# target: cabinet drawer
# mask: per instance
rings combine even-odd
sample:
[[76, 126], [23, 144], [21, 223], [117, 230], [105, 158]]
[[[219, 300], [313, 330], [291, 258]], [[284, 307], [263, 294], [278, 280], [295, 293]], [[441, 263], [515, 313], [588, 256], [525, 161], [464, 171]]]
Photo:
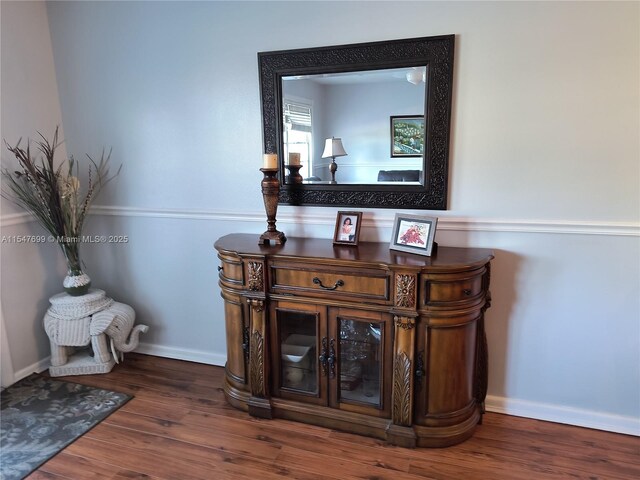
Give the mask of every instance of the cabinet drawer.
[[343, 269], [332, 267], [323, 268], [316, 266], [309, 268], [306, 264], [274, 263], [270, 264], [271, 282], [271, 292], [319, 297], [348, 299], [359, 298], [375, 303], [388, 303], [390, 299], [390, 277], [389, 272], [383, 270], [369, 269]]
[[463, 276], [457, 275], [424, 275], [424, 304], [429, 305], [469, 300], [481, 294], [483, 290], [483, 278], [484, 268], [479, 271], [470, 273]]
[[240, 258], [236, 256], [224, 254], [218, 254], [218, 257], [221, 263], [218, 268], [220, 281], [227, 286], [235, 287], [242, 286], [244, 281], [243, 276], [243, 264]]

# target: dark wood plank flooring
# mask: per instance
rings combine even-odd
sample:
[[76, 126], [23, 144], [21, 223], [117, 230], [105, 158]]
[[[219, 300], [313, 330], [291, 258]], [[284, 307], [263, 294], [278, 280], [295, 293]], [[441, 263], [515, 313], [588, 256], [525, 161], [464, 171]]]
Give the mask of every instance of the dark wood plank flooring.
[[503, 415], [487, 413], [473, 438], [459, 445], [443, 449], [406, 449], [390, 446], [378, 440], [288, 421], [256, 419], [227, 405], [222, 389], [224, 370], [219, 367], [130, 353], [110, 374], [62, 378], [66, 380], [133, 394], [135, 398], [31, 474], [28, 479], [174, 479], [181, 480], [294, 478], [299, 479], [394, 479], [497, 479], [520, 480], [543, 479], [640, 479], [640, 439], [635, 437]]

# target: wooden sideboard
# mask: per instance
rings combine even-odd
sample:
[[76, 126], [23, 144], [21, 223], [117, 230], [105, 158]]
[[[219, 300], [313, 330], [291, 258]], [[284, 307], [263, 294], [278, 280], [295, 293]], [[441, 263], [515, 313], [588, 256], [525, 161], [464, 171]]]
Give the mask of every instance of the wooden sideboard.
[[435, 255], [427, 257], [390, 250], [388, 244], [362, 242], [358, 247], [334, 246], [329, 239], [289, 238], [284, 245], [258, 245], [258, 235], [230, 234], [215, 242], [219, 260], [219, 283], [224, 301], [227, 349], [225, 393], [229, 403], [258, 417], [291, 419], [380, 438], [401, 446], [444, 447], [470, 438], [482, 417], [487, 385], [487, 347], [483, 316], [490, 303], [489, 285], [492, 250], [440, 247]]

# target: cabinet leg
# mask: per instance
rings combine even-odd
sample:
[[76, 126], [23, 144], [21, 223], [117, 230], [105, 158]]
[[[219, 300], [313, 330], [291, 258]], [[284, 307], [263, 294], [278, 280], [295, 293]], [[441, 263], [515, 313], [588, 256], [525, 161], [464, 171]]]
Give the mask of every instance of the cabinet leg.
[[391, 444], [406, 448], [415, 448], [416, 446], [417, 437], [413, 428], [391, 424], [390, 424], [386, 431], [387, 441]]
[[251, 396], [247, 402], [248, 407], [248, 411], [250, 415], [255, 417], [268, 419], [272, 419], [272, 412], [271, 405], [268, 399]]
[[479, 424], [482, 424], [482, 417], [485, 412], [485, 400], [487, 392], [488, 378], [488, 355], [487, 340], [484, 325], [484, 310], [478, 322], [478, 327], [476, 349], [475, 389], [475, 399], [479, 409], [480, 417]]

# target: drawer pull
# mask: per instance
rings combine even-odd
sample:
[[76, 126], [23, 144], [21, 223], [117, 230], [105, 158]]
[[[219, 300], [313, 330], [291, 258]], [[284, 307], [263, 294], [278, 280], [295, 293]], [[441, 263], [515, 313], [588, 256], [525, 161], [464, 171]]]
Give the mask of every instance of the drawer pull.
[[223, 270], [223, 266], [219, 266], [217, 267], [218, 271], [219, 272]]
[[463, 293], [466, 296], [470, 296], [472, 294], [472, 290], [470, 289], [465, 289], [464, 288]]
[[339, 287], [343, 286], [344, 285], [344, 281], [340, 279], [336, 281], [336, 282], [333, 287], [328, 287], [323, 285], [321, 280], [317, 277], [314, 277], [312, 281], [314, 282], [312, 283], [319, 285], [321, 289], [328, 290], [335, 290]]

